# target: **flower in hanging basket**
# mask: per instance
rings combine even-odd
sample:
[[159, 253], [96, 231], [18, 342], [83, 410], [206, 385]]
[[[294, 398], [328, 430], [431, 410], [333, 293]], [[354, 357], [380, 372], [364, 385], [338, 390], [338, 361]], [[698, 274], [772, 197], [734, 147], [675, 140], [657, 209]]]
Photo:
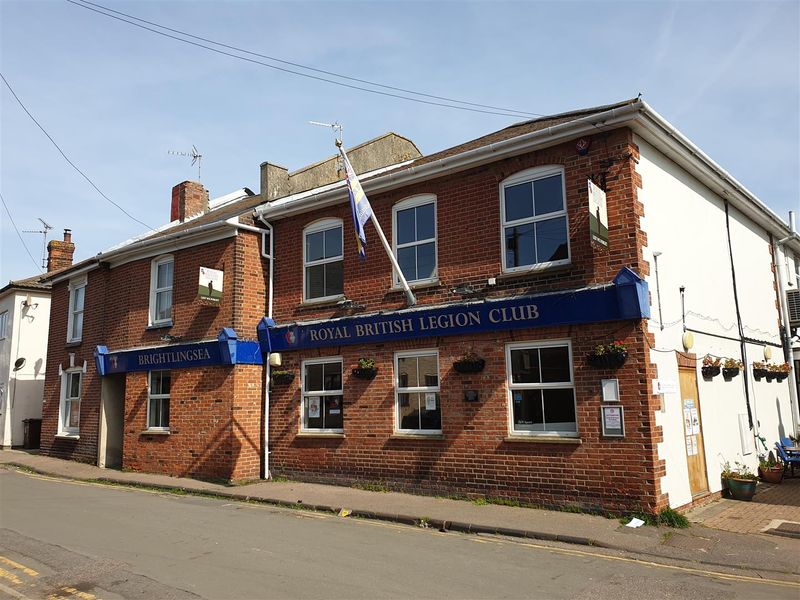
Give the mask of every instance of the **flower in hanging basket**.
[[728, 380], [738, 375], [740, 371], [743, 367], [743, 363], [736, 359], [730, 358], [726, 358], [723, 363], [722, 371], [724, 379]]
[[790, 366], [788, 362], [780, 364], [773, 364], [769, 365], [769, 369], [772, 374], [777, 381], [782, 381], [788, 377]]
[[628, 355], [626, 345], [620, 340], [616, 340], [608, 344], [602, 344], [595, 346], [594, 351], [587, 356], [587, 362], [592, 366], [600, 368], [618, 368], [623, 365]]
[[375, 378], [377, 373], [377, 368], [375, 365], [375, 360], [361, 357], [358, 361], [358, 367], [352, 369], [353, 376], [360, 379], [371, 380]]
[[702, 374], [705, 379], [710, 379], [720, 374], [721, 366], [721, 360], [719, 357], [715, 357], [711, 355], [706, 355], [703, 359], [701, 370]]
[[485, 366], [485, 360], [481, 358], [475, 353], [470, 351], [458, 358], [453, 364], [453, 369], [460, 373], [476, 373], [482, 371]]
[[285, 370], [273, 370], [271, 373], [271, 380], [274, 385], [283, 385], [288, 384], [292, 382], [295, 376], [294, 372]]

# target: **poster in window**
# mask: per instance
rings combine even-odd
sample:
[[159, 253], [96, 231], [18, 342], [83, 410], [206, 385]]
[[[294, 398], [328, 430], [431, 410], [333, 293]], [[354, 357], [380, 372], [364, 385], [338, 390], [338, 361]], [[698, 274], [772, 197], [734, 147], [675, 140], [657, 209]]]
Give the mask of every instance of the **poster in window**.
[[432, 411], [436, 410], [436, 393], [425, 393], [425, 411]]
[[606, 193], [590, 179], [588, 183], [589, 211], [590, 232], [591, 240], [604, 246], [608, 246], [608, 223], [606, 197]]
[[328, 414], [332, 415], [336, 415], [340, 414], [341, 410], [340, 403], [340, 399], [335, 397], [330, 399], [329, 408]]
[[223, 271], [204, 267], [200, 267], [199, 274], [199, 280], [198, 295], [199, 299], [210, 303], [217, 304], [221, 302], [223, 291]]
[[320, 417], [320, 397], [308, 397], [308, 418], [315, 419]]
[[624, 437], [624, 418], [623, 407], [619, 406], [603, 406], [601, 409], [601, 415], [602, 435], [606, 437]]

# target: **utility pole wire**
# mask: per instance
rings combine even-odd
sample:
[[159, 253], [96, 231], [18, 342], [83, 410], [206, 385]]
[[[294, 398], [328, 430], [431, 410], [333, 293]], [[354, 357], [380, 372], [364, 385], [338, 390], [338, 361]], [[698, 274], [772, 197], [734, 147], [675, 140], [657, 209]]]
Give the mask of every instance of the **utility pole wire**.
[[0, 194], [0, 199], [17, 234], [26, 252], [38, 270], [41, 271], [43, 270], [39, 264], [33, 257], [31, 253], [23, 239], [19, 230], [17, 227], [9, 208], [4, 199], [1, 192]]
[[384, 96], [430, 105], [444, 107], [464, 111], [503, 116], [519, 119], [524, 118], [522, 114], [514, 112], [503, 112], [479, 109], [410, 97], [398, 94], [371, 89], [297, 71], [281, 67], [258, 60], [249, 58], [228, 52], [164, 32], [91, 7], [73, 0], [65, 0], [71, 4], [102, 15], [177, 41], [208, 50], [215, 53], [266, 67], [283, 72], [314, 80], [326, 82], [331, 84]]
[[98, 188], [92, 180], [80, 169], [74, 164], [55, 141], [52, 137], [36, 119], [22, 102], [2, 73], [0, 71], [0, 77], [15, 99], [25, 112], [50, 141], [70, 166], [82, 176], [103, 198], [116, 207], [131, 219], [147, 228], [149, 230], [154, 229], [131, 214], [121, 206], [112, 200]]
[[507, 113], [519, 113], [519, 115], [542, 117], [547, 116], [536, 113], [465, 101], [383, 84], [317, 68], [259, 53], [199, 36], [180, 30], [172, 28], [144, 19], [86, 0], [78, 0], [81, 4], [90, 5], [108, 12], [113, 13], [171, 32], [218, 46], [253, 56], [327, 75], [355, 82], [391, 90], [444, 101], [500, 111]]

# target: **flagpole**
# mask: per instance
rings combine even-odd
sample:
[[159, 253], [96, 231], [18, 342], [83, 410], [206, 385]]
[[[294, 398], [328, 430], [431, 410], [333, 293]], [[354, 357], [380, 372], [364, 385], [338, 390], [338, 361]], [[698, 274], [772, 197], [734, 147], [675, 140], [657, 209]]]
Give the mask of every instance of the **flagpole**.
[[[404, 290], [408, 306], [413, 306], [418, 303], [407, 281], [387, 240], [373, 210], [370, 219], [372, 221], [378, 235], [396, 273], [397, 273]], [[345, 152], [340, 139], [336, 139], [336, 145], [345, 160], [347, 160]]]

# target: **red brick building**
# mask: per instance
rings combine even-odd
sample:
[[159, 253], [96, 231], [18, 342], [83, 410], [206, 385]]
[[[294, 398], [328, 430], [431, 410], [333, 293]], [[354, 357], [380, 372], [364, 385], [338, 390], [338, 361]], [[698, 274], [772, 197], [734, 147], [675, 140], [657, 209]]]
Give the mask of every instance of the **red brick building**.
[[[654, 382], [659, 376], [652, 353], [650, 266], [640, 193], [646, 185], [637, 167], [642, 141], [668, 143], [659, 116], [639, 99], [522, 123], [424, 158], [412, 143], [393, 133], [347, 151], [417, 301], [411, 307], [370, 223], [366, 260], [359, 259], [342, 168], [336, 156], [293, 173], [272, 163], [261, 164], [261, 192], [208, 207], [189, 182], [176, 188], [171, 227], [79, 264], [54, 281], [43, 446], [51, 454], [135, 469], [208, 478], [238, 479], [277, 474], [319, 482], [371, 482], [417, 492], [505, 497], [538, 504], [653, 511], [687, 502], [671, 500], [661, 483], [668, 474], [662, 423], [672, 413]], [[224, 272], [224, 287], [218, 304], [197, 298], [200, 268]], [[699, 178], [703, 159], [696, 155], [680, 167]], [[70, 424], [71, 402], [81, 403], [77, 430]], [[757, 199], [733, 197], [734, 208], [757, 206]], [[74, 321], [84, 309], [82, 336], [73, 341]], [[767, 215], [758, 226], [781, 230]]]

